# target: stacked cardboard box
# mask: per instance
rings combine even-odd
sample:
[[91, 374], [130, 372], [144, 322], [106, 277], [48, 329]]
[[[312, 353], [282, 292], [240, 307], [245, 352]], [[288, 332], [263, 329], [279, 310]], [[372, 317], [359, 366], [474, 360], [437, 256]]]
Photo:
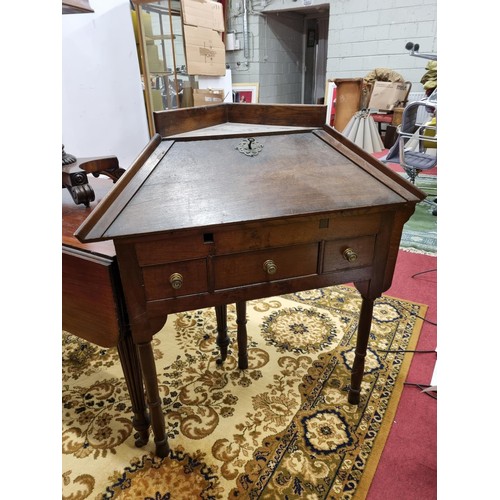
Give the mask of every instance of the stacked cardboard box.
[[185, 42], [187, 74], [194, 75], [221, 76], [225, 75], [225, 48], [221, 33], [225, 32], [222, 4], [211, 0], [181, 0]]

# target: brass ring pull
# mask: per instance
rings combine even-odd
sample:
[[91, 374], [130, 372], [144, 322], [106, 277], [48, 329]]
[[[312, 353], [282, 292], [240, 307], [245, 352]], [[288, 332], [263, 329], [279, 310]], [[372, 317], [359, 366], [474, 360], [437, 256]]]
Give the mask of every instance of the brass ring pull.
[[174, 273], [170, 276], [169, 280], [171, 284], [174, 289], [179, 289], [182, 287], [183, 283], [183, 276], [178, 273]]
[[343, 252], [342, 254], [344, 259], [348, 261], [349, 262], [354, 262], [358, 258], [358, 254], [352, 249], [350, 248], [346, 248]]
[[263, 265], [263, 268], [266, 273], [270, 275], [272, 275], [276, 273], [277, 269], [277, 267], [275, 263], [271, 260], [266, 260]]

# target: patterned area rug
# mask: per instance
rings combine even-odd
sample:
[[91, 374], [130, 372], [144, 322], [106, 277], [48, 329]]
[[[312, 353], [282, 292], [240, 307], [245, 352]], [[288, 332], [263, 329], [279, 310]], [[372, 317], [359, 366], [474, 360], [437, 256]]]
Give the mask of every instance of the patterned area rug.
[[437, 197], [437, 176], [429, 175], [418, 175], [416, 181], [416, 185], [428, 195], [427, 199], [417, 205], [414, 213], [404, 226], [400, 246], [405, 250], [418, 253], [423, 253], [431, 255], [437, 255], [437, 216], [432, 214], [435, 207], [427, 202], [426, 200], [434, 201]]
[[379, 298], [376, 302], [360, 405], [355, 407], [346, 402], [361, 298], [356, 289], [346, 286], [336, 286], [247, 303], [249, 370], [240, 371], [237, 367], [235, 308], [228, 305], [228, 328], [233, 341], [223, 367], [217, 365], [216, 320], [213, 308], [171, 315], [163, 329], [154, 338], [155, 356], [171, 451], [164, 460], [153, 456], [153, 438], [142, 450], [134, 446], [130, 404], [116, 349], [103, 349], [63, 332], [63, 417], [62, 438], [64, 499], [122, 499], [175, 500], [242, 498], [281, 499], [289, 498], [334, 499], [365, 498], [394, 416], [412, 355], [393, 351], [410, 350], [416, 345], [427, 306], [388, 297]]

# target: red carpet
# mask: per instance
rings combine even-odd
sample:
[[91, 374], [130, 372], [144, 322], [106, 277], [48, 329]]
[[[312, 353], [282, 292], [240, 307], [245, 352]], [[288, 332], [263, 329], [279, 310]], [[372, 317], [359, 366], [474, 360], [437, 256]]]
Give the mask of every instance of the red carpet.
[[[437, 498], [437, 400], [424, 393], [417, 387], [406, 385], [401, 397], [396, 415], [367, 497], [370, 500], [385, 500], [394, 498], [400, 500], [429, 500]], [[400, 251], [392, 287], [384, 294], [428, 305], [426, 319], [435, 323], [437, 315], [437, 274], [435, 270], [437, 266], [437, 257]], [[414, 383], [424, 386], [430, 385], [437, 355], [433, 353], [415, 353], [406, 383]], [[425, 321], [416, 350], [435, 351], [437, 342], [435, 325]], [[412, 276], [423, 271], [430, 271], [413, 277]], [[437, 393], [430, 394], [437, 397]]]
[[[437, 353], [415, 353], [407, 379], [407, 383], [401, 397], [392, 427], [367, 496], [368, 500], [386, 500], [394, 497], [400, 500], [432, 500], [437, 498], [437, 400], [422, 392], [419, 388], [408, 384], [414, 383], [424, 387], [431, 384], [437, 357]], [[437, 257], [401, 251], [399, 252], [392, 287], [384, 294], [428, 305], [426, 319], [437, 323]], [[425, 321], [416, 350], [427, 351], [435, 351], [437, 344], [437, 326]], [[385, 165], [397, 172], [404, 172], [399, 164], [389, 163]], [[426, 171], [425, 175], [437, 175], [437, 167]], [[388, 150], [373, 154], [377, 159], [385, 156]], [[429, 393], [436, 397], [438, 393]], [[435, 378], [432, 383], [438, 384]], [[428, 272], [413, 276], [424, 271]]]

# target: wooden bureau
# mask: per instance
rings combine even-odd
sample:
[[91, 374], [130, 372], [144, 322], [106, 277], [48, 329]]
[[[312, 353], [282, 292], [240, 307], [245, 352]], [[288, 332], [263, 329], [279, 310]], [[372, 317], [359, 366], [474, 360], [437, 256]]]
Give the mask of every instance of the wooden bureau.
[[82, 242], [113, 240], [125, 297], [132, 339], [138, 347], [158, 456], [165, 456], [168, 450], [151, 342], [152, 338], [165, 324], [168, 314], [215, 306], [219, 323], [217, 342], [221, 349], [221, 361], [225, 358], [229, 341], [224, 327], [226, 303], [237, 303], [239, 369], [247, 368], [245, 303], [249, 300], [344, 283], [354, 283], [362, 296], [356, 351], [348, 399], [353, 405], [358, 403], [373, 309], [373, 301], [390, 287], [403, 226], [425, 194], [325, 124], [326, 106], [222, 104], [155, 113], [156, 134], [135, 162], [74, 234]]

